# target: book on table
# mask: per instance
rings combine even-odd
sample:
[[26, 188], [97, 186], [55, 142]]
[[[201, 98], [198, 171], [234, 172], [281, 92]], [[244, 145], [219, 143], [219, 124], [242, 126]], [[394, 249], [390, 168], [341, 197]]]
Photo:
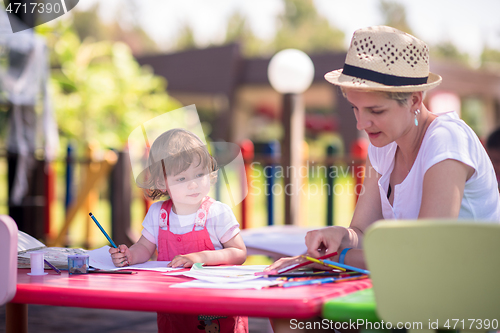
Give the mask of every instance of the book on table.
[[[37, 251], [44, 251], [44, 258], [57, 268], [67, 269], [68, 265], [67, 256], [75, 254], [83, 254], [88, 251], [80, 248], [52, 247], [48, 247], [37, 239], [26, 233], [18, 230], [18, 268], [30, 268], [30, 252]], [[50, 267], [45, 264], [45, 269], [50, 269]]]

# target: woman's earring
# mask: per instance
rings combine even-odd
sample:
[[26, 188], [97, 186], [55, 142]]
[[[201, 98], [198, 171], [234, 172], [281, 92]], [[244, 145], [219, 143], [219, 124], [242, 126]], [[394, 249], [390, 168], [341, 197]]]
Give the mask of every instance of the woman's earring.
[[418, 122], [417, 115], [420, 114], [420, 110], [418, 109], [417, 109], [413, 112], [415, 113], [415, 117], [414, 122], [415, 122], [415, 126], [418, 126]]

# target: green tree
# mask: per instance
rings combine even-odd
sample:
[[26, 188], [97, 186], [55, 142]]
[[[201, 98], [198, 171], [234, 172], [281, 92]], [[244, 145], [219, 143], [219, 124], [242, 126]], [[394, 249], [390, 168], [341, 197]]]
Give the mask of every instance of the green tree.
[[[384, 24], [395, 28], [410, 34], [414, 35], [408, 23], [406, 15], [406, 9], [404, 5], [390, 0], [380, 0], [379, 8], [384, 19]], [[461, 53], [451, 41], [445, 41], [430, 47], [431, 57], [433, 59], [437, 59], [450, 61], [467, 65], [469, 64], [469, 55], [465, 53]]]
[[[106, 24], [102, 22], [98, 14], [99, 8], [99, 2], [86, 11], [72, 11], [73, 15], [73, 26], [81, 40], [85, 40], [87, 38], [91, 38], [98, 41], [120, 41], [126, 43], [132, 50], [134, 54], [154, 53], [159, 50], [157, 43], [152, 39], [149, 36], [133, 18], [127, 20], [127, 29], [125, 29], [116, 21]], [[134, 12], [137, 10], [133, 2], [124, 2], [125, 7], [121, 6], [121, 10], [117, 15], [117, 20], [126, 20], [128, 10]]]
[[480, 60], [481, 62], [481, 67], [489, 69], [500, 70], [500, 50], [498, 49], [494, 49], [489, 47], [485, 47], [482, 52]]
[[297, 48], [307, 52], [336, 51], [345, 49], [344, 44], [344, 33], [339, 29], [331, 26], [326, 18], [319, 15], [312, 0], [284, 0], [285, 10], [283, 14], [278, 18], [279, 27], [272, 45], [275, 52], [287, 48]]
[[163, 113], [180, 107], [179, 103], [165, 93], [166, 83], [164, 79], [154, 75], [150, 69], [139, 66], [127, 45], [121, 42], [93, 41], [87, 38], [83, 43], [71, 26], [60, 24], [55, 27], [37, 29], [45, 37], [52, 54], [51, 89], [53, 93], [52, 99], [62, 140], [71, 140], [84, 144], [91, 141], [96, 141], [103, 147], [122, 149], [131, 131], [145, 121]]
[[180, 50], [192, 49], [197, 47], [195, 39], [193, 30], [189, 24], [185, 23], [181, 28], [181, 30], [179, 35], [177, 39], [175, 49], [179, 51]]
[[224, 44], [233, 43], [238, 43], [241, 45], [243, 54], [248, 57], [261, 55], [272, 52], [270, 43], [262, 40], [255, 36], [248, 24], [246, 18], [238, 12], [236, 12], [229, 18], [226, 33]]
[[469, 61], [470, 59], [467, 53], [460, 52], [456, 46], [450, 41], [446, 41], [435, 45], [430, 48], [431, 59], [439, 59], [453, 62], [458, 63], [465, 65], [469, 65]]
[[406, 14], [406, 10], [403, 4], [392, 1], [385, 0], [381, 0], [379, 4], [379, 8], [384, 19], [384, 24], [397, 29], [413, 35], [412, 29], [410, 27], [407, 21]]

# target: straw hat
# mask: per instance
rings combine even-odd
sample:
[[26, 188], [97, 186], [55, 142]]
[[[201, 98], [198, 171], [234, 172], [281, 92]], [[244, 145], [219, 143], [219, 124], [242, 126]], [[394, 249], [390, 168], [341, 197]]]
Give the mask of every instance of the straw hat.
[[360, 29], [354, 32], [343, 69], [335, 70], [325, 74], [325, 79], [333, 84], [348, 88], [372, 90], [405, 92], [422, 91], [433, 88], [440, 84], [442, 79], [439, 75], [429, 72], [429, 50], [426, 44], [413, 36], [393, 28], [385, 26], [377, 26]]

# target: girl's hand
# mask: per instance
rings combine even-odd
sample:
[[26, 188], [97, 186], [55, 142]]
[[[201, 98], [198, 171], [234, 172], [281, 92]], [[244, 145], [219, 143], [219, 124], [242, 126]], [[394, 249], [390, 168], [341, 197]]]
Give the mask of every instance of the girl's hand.
[[131, 252], [127, 246], [123, 244], [120, 244], [117, 249], [112, 247], [109, 250], [113, 263], [116, 267], [121, 267], [128, 266], [132, 260]]
[[167, 267], [180, 268], [185, 268], [192, 267], [195, 262], [190, 254], [186, 254], [188, 255], [179, 255], [175, 256], [172, 260], [167, 266]]

